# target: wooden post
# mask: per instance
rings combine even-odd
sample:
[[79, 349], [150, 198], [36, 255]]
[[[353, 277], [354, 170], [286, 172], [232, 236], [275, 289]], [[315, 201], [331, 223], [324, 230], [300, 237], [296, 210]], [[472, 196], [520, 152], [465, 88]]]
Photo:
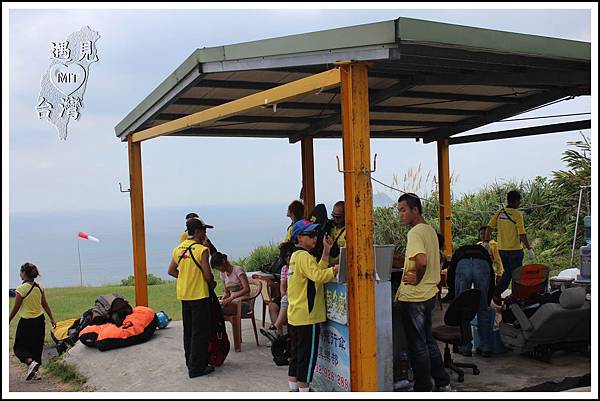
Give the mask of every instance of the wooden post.
[[376, 333], [375, 323], [374, 252], [372, 203], [372, 189], [370, 177], [370, 142], [367, 64], [353, 62], [341, 65], [341, 90], [342, 112], [346, 236], [348, 280], [348, 317], [350, 344], [350, 370], [352, 391], [377, 391]]
[[147, 276], [146, 265], [145, 236], [144, 218], [143, 197], [143, 188], [141, 154], [141, 142], [132, 142], [131, 134], [128, 138], [128, 147], [130, 186], [131, 217], [132, 221], [133, 256], [134, 266], [135, 302], [136, 306], [148, 306]]
[[314, 168], [313, 137], [304, 137], [301, 141], [302, 172], [303, 196], [304, 196], [303, 203], [304, 203], [305, 217], [308, 217], [314, 208], [315, 204], [315, 191]]
[[438, 188], [440, 208], [439, 210], [440, 216], [440, 231], [445, 240], [444, 250], [449, 257], [452, 253], [451, 208], [450, 185], [449, 160], [449, 146], [448, 139], [441, 139], [437, 141], [438, 165]]

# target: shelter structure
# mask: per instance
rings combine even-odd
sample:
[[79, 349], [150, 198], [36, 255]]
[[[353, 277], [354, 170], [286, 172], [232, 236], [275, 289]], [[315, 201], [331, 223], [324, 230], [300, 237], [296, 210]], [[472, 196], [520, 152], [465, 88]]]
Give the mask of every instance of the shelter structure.
[[197, 49], [115, 127], [117, 137], [128, 144], [136, 304], [147, 305], [146, 261], [141, 152], [142, 142], [161, 136], [279, 138], [288, 138], [290, 143], [301, 142], [302, 178], [306, 210], [310, 211], [315, 203], [313, 141], [318, 138], [341, 138], [343, 145], [343, 167], [347, 233], [348, 297], [352, 391], [373, 391], [377, 388], [376, 349], [374, 330], [374, 265], [370, 138], [408, 138], [437, 143], [440, 220], [441, 231], [447, 239], [446, 252], [451, 253], [451, 227], [449, 145], [591, 128], [590, 120], [464, 136], [458, 134], [567, 98], [591, 94], [591, 43], [404, 18], [394, 20], [217, 47]]

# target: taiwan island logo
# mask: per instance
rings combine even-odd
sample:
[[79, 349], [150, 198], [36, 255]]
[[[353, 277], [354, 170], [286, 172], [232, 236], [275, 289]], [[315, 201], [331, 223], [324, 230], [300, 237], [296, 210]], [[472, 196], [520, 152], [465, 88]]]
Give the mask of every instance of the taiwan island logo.
[[47, 119], [57, 128], [60, 139], [67, 140], [67, 126], [70, 119], [78, 120], [83, 103], [83, 97], [86, 87], [90, 64], [99, 60], [96, 48], [96, 41], [100, 38], [99, 34], [86, 26], [79, 31], [68, 36], [64, 42], [51, 42], [50, 57], [51, 62], [48, 69], [41, 78], [40, 91], [36, 108], [38, 119]]

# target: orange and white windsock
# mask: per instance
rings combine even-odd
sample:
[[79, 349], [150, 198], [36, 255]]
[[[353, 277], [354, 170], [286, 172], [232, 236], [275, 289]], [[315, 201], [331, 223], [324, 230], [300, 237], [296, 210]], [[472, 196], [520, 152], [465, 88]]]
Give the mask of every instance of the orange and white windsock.
[[99, 238], [98, 240], [97, 238], [87, 234], [88, 233], [80, 232], [78, 233], [78, 237], [88, 240], [94, 241], [95, 242], [99, 242]]

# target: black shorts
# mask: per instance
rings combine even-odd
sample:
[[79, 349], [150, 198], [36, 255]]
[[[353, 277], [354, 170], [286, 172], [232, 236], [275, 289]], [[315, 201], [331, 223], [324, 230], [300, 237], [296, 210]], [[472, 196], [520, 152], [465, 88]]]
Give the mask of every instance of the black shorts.
[[288, 329], [291, 339], [290, 359], [288, 375], [292, 377], [296, 377], [297, 382], [311, 383], [313, 376], [318, 354], [320, 327], [320, 323], [316, 324], [297, 326], [288, 325]]

